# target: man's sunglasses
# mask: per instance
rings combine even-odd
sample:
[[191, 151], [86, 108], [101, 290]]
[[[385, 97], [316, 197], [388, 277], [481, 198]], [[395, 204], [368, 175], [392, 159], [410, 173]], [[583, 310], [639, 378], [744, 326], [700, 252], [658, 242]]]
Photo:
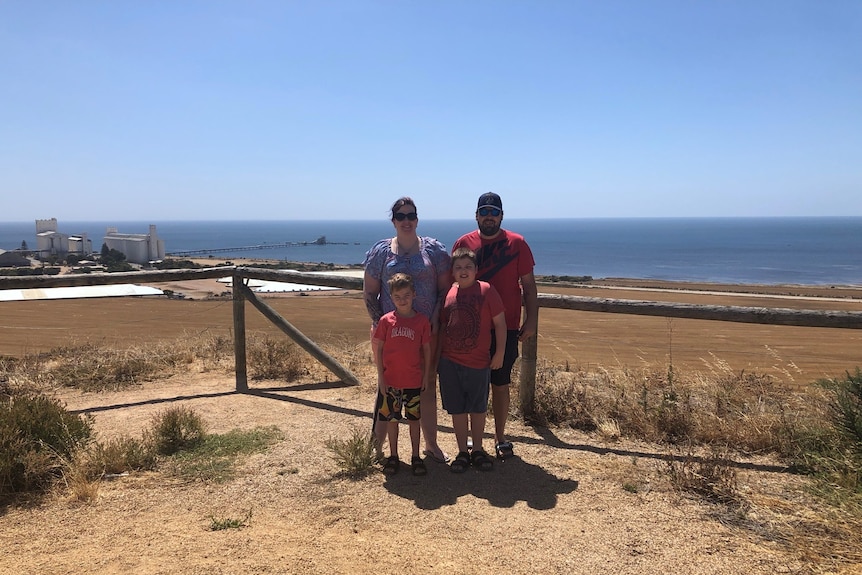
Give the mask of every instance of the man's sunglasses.
[[483, 207], [478, 209], [478, 214], [481, 216], [488, 216], [497, 217], [502, 214], [502, 210], [492, 207]]
[[411, 212], [409, 213], [397, 213], [393, 214], [394, 219], [400, 222], [406, 219], [410, 221], [417, 221], [417, 212]]

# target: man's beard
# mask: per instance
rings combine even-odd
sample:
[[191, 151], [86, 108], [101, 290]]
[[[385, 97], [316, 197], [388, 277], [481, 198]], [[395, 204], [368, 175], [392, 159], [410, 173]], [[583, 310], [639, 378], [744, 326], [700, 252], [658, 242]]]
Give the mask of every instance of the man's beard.
[[479, 230], [482, 235], [487, 236], [492, 236], [496, 235], [499, 231], [501, 227], [501, 223], [496, 220], [492, 220], [483, 220], [479, 225]]

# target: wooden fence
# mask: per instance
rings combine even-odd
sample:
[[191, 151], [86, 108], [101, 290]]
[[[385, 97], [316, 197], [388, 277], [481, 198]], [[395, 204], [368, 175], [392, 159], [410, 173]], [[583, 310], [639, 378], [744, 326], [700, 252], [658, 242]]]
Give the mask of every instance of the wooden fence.
[[[232, 283], [236, 387], [238, 391], [247, 391], [245, 301], [249, 302], [269, 320], [343, 381], [356, 384], [356, 377], [255, 295], [246, 285], [252, 279], [334, 287], [353, 290], [362, 290], [362, 278], [235, 266], [227, 266], [194, 270], [171, 270], [50, 276], [0, 277], [0, 289], [16, 289], [90, 286], [133, 283], [138, 284], [162, 283], [183, 280], [212, 279], [232, 276]], [[570, 296], [539, 293], [539, 307], [596, 312], [791, 326], [862, 329], [862, 312], [832, 311], [753, 307], [702, 305]], [[533, 337], [522, 343], [520, 394], [521, 407], [525, 418], [533, 415], [536, 377], [537, 339]]]

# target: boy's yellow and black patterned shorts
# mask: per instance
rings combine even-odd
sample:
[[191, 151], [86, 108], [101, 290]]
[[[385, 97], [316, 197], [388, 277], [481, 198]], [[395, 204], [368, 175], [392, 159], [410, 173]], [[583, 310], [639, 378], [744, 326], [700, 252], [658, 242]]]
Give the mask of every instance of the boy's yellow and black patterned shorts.
[[[376, 406], [377, 421], [383, 421], [400, 420], [405, 417], [408, 421], [420, 420], [420, 389], [403, 389], [387, 387], [385, 396], [378, 391]], [[402, 416], [402, 409], [404, 413]]]

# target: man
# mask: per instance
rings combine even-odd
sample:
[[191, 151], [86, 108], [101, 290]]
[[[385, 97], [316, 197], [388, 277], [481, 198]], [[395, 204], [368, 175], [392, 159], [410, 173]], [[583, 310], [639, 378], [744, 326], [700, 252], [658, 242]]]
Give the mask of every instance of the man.
[[[478, 229], [464, 235], [455, 242], [453, 250], [464, 247], [476, 252], [478, 265], [478, 279], [489, 283], [498, 291], [504, 303], [507, 329], [507, 342], [503, 366], [491, 372], [492, 406], [495, 422], [496, 455], [502, 460], [513, 455], [513, 444], [506, 439], [505, 428], [510, 406], [510, 393], [511, 371], [519, 353], [518, 342], [523, 341], [537, 334], [538, 311], [537, 290], [533, 269], [535, 264], [532, 253], [522, 235], [500, 228], [503, 218], [502, 199], [495, 193], [489, 192], [480, 196], [477, 207], [476, 218]], [[522, 321], [522, 294], [524, 312]], [[493, 343], [490, 353], [494, 353]]]

